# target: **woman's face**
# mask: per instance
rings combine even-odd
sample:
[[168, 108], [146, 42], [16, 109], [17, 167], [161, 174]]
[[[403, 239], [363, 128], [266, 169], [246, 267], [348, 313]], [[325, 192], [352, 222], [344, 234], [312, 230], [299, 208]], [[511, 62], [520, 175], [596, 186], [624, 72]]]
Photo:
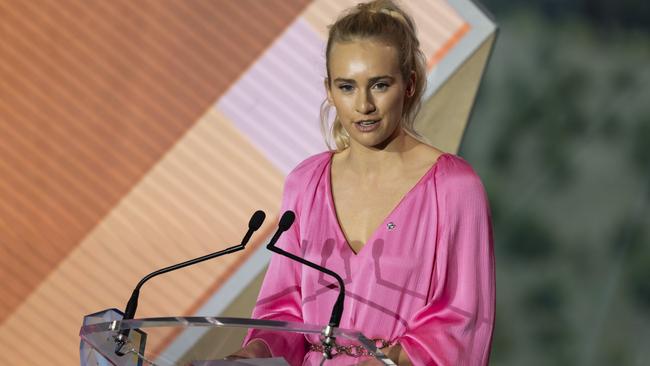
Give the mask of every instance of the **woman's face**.
[[405, 94], [406, 86], [399, 69], [398, 52], [395, 47], [376, 41], [362, 40], [350, 42], [333, 44], [330, 53], [329, 67], [331, 82], [325, 81], [329, 102], [335, 106], [340, 121], [351, 138], [350, 144], [357, 143], [367, 147], [382, 148], [399, 133]]

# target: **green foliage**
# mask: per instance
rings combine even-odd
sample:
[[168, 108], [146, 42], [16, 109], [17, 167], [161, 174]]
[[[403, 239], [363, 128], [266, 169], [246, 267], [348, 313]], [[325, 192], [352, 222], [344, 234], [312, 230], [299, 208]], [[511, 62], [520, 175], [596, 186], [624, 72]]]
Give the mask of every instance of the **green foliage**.
[[[537, 16], [530, 12], [509, 11], [506, 16], [497, 17], [502, 28], [461, 149], [461, 155], [471, 162], [485, 183], [493, 213], [497, 266], [497, 317], [491, 365], [646, 365], [640, 360], [650, 360], [650, 347], [639, 345], [650, 338], [650, 326], [639, 326], [640, 320], [650, 321], [650, 34], [637, 31], [627, 31], [614, 27], [604, 34], [601, 19], [593, 14], [573, 18], [569, 16]], [[576, 13], [585, 4], [567, 2]]]
[[528, 214], [521, 214], [514, 217], [502, 226], [505, 230], [504, 239], [498, 243], [505, 249], [505, 253], [511, 260], [519, 262], [528, 262], [549, 259], [553, 253], [554, 249], [554, 241], [551, 237], [552, 231], [545, 227], [540, 220]]
[[598, 30], [609, 30], [618, 28], [633, 29], [650, 29], [650, 3], [645, 0], [619, 0], [615, 1], [609, 0], [528, 0], [524, 2], [516, 2], [505, 0], [483, 0], [484, 4], [497, 15], [505, 16], [523, 8], [534, 11], [550, 20], [571, 20], [579, 17], [587, 20]]
[[632, 150], [631, 153], [639, 171], [643, 173], [650, 179], [650, 110], [642, 118], [634, 129], [630, 145]]

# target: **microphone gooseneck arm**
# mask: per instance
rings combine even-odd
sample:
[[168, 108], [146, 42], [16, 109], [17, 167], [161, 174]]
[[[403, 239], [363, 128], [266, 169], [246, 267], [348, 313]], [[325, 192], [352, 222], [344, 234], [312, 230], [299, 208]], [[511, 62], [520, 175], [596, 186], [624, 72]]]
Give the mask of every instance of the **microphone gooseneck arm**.
[[345, 293], [345, 289], [343, 279], [336, 273], [328, 269], [308, 261], [274, 246], [267, 245], [267, 249], [278, 254], [288, 257], [305, 265], [325, 273], [335, 278], [339, 285], [339, 294], [333, 308], [330, 320], [329, 325], [333, 327], [338, 327], [342, 316]]
[[275, 246], [281, 234], [290, 228], [295, 219], [295, 213], [289, 210], [282, 215], [276, 232], [270, 241], [267, 245], [267, 249], [273, 252], [289, 258], [293, 260], [327, 274], [333, 277], [337, 280], [339, 287], [339, 294], [333, 307], [329, 323], [322, 334], [326, 337], [323, 341], [325, 348], [324, 356], [328, 359], [332, 359], [331, 350], [334, 340], [333, 333], [333, 329], [339, 327], [344, 308], [345, 290], [345, 286], [342, 278], [337, 273], [319, 265], [304, 259]]
[[[147, 275], [140, 280], [133, 291], [131, 296], [128, 301], [124, 311], [123, 320], [133, 319], [137, 308], [140, 288], [150, 279], [156, 276], [221, 256], [243, 250], [255, 231], [260, 228], [266, 216], [262, 210], [258, 210], [252, 216], [249, 222], [248, 229], [240, 244], [227, 248], [226, 249], [173, 265], [157, 270]], [[124, 354], [121, 351], [122, 346], [126, 343], [126, 338], [128, 338], [129, 330], [121, 330], [117, 337], [116, 353], [121, 356]]]
[[133, 319], [137, 308], [139, 293], [141, 286], [150, 279], [156, 276], [182, 268], [207, 260], [242, 250], [245, 248], [245, 244], [239, 244], [214, 253], [213, 253], [197, 258], [163, 268], [155, 271], [149, 274], [140, 280], [133, 291], [125, 309], [123, 320]]

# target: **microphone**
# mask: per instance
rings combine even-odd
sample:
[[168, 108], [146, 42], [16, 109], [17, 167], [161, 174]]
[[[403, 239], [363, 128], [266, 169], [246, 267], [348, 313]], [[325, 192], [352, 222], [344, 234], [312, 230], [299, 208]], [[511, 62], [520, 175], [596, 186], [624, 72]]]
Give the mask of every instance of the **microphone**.
[[289, 229], [295, 220], [295, 213], [289, 209], [281, 216], [277, 230], [267, 245], [267, 249], [273, 252], [289, 258], [293, 260], [327, 274], [335, 278], [339, 285], [339, 294], [335, 303], [332, 309], [330, 320], [328, 325], [323, 332], [325, 338], [323, 339], [324, 353], [325, 358], [332, 359], [331, 350], [334, 343], [335, 337], [332, 336], [333, 332], [333, 328], [339, 327], [344, 308], [345, 288], [342, 278], [336, 273], [326, 268], [295, 255], [275, 246], [276, 243], [283, 232]]
[[[240, 244], [197, 258], [163, 268], [148, 274], [139, 281], [127, 303], [124, 313], [123, 320], [133, 319], [137, 308], [140, 289], [145, 282], [154, 277], [159, 275], [195, 264], [214, 258], [242, 250], [243, 250], [255, 231], [259, 229], [264, 221], [266, 216], [263, 211], [259, 210], [254, 213], [249, 221], [248, 230], [244, 236]], [[120, 331], [116, 339], [116, 344], [115, 353], [119, 356], [125, 355], [121, 350], [126, 343], [130, 329]]]

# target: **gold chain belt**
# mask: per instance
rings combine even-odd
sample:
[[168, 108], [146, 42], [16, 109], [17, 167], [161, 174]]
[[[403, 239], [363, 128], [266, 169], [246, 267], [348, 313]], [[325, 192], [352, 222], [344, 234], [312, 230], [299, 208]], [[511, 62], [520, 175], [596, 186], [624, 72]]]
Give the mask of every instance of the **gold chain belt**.
[[[332, 346], [332, 356], [335, 357], [340, 354], [345, 354], [349, 356], [354, 357], [374, 356], [373, 354], [361, 345], [348, 345], [344, 346], [336, 344]], [[379, 350], [380, 349], [391, 346], [393, 343], [390, 342], [383, 339], [371, 339], [371, 340]], [[312, 351], [322, 353], [324, 352], [324, 348], [322, 344], [316, 344], [309, 342], [309, 351]]]

